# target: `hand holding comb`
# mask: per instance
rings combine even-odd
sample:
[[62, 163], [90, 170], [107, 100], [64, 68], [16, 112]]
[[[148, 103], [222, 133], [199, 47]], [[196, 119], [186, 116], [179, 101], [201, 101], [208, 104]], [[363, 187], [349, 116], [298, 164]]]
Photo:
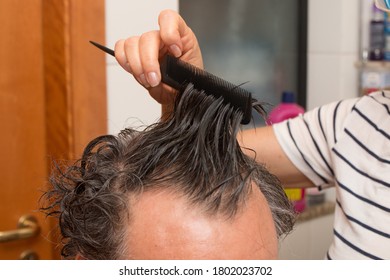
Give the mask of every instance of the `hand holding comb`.
[[[223, 97], [224, 103], [229, 104], [243, 113], [242, 124], [247, 124], [251, 121], [252, 103], [252, 98], [250, 92], [240, 87], [222, 79], [210, 73], [183, 61], [168, 54], [163, 59], [160, 64], [160, 69], [162, 78], [162, 82], [177, 90], [181, 90], [187, 86], [190, 83], [198, 90], [204, 91], [207, 95], [212, 95], [216, 98]], [[92, 41], [90, 43], [107, 53], [115, 57], [115, 52], [111, 49]]]

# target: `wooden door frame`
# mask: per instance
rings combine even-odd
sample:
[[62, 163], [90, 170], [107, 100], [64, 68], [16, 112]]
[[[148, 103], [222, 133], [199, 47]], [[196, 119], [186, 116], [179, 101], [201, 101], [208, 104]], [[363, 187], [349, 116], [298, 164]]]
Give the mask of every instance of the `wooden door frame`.
[[[52, 164], [50, 160], [73, 160], [79, 158], [84, 147], [94, 137], [107, 133], [106, 69], [105, 56], [89, 44], [89, 40], [105, 43], [105, 0], [42, 0], [42, 12], [44, 75], [46, 130], [47, 155], [49, 155], [48, 170], [49, 175]], [[58, 246], [53, 247], [53, 258], [59, 258]], [[55, 221], [51, 221], [54, 230], [57, 226]], [[54, 235], [53, 241], [58, 241]]]

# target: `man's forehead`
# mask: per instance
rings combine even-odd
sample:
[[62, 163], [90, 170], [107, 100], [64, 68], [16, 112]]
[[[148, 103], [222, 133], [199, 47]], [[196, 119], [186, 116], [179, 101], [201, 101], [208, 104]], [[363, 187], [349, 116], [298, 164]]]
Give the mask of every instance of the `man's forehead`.
[[143, 193], [137, 200], [131, 208], [131, 220], [127, 232], [128, 258], [139, 259], [255, 259], [263, 258], [268, 259], [276, 258], [277, 250], [277, 241], [275, 229], [270, 210], [264, 197], [257, 188], [251, 194], [242, 209], [232, 218], [227, 220], [225, 216], [209, 216], [199, 208], [190, 205], [185, 197], [165, 191], [152, 191]]

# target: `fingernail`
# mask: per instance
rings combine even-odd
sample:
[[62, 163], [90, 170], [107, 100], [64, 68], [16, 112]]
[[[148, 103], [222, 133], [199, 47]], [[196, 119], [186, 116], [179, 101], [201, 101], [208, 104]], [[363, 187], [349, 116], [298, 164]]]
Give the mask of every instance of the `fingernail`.
[[175, 44], [174, 44], [169, 47], [169, 48], [172, 54], [176, 57], [180, 57], [182, 54], [181, 49]]
[[142, 74], [139, 76], [139, 80], [143, 86], [147, 88], [150, 87], [150, 86], [144, 74]]
[[149, 73], [148, 74], [147, 79], [151, 87], [154, 87], [158, 85], [159, 83], [157, 75], [155, 72], [151, 72]]

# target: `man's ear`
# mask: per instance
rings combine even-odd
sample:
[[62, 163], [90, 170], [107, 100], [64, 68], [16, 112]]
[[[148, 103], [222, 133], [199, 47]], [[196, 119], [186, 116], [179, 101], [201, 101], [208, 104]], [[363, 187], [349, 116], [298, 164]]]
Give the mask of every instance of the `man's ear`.
[[88, 260], [80, 254], [77, 254], [75, 258], [75, 260]]

